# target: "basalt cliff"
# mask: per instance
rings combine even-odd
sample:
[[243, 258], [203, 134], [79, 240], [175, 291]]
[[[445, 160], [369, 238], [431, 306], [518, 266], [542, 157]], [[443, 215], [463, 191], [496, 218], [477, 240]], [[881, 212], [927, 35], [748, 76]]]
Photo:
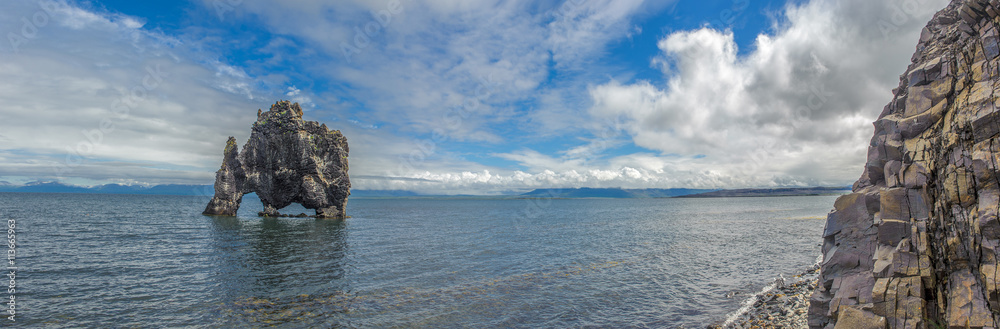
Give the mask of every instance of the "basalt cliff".
[[256, 192], [265, 207], [262, 216], [281, 216], [277, 210], [296, 202], [308, 209], [315, 209], [317, 218], [346, 218], [345, 209], [351, 186], [348, 174], [348, 142], [339, 130], [330, 131], [325, 124], [302, 120], [303, 112], [299, 104], [282, 101], [274, 104], [268, 112], [258, 111], [257, 121], [253, 124], [251, 136], [240, 153], [235, 137], [230, 137], [226, 145], [221, 169], [216, 173], [215, 194], [203, 214], [235, 216], [245, 193]]
[[935, 16], [922, 32], [913, 58], [892, 98], [874, 125], [875, 133], [871, 140], [864, 172], [853, 188], [853, 193], [838, 198], [825, 226], [820, 283], [811, 297], [809, 326], [815, 328], [992, 328], [1000, 324], [1000, 223], [997, 216], [1000, 205], [1000, 165], [1000, 101], [994, 91], [1000, 85], [998, 31], [1000, 24], [1000, 0], [956, 0]]

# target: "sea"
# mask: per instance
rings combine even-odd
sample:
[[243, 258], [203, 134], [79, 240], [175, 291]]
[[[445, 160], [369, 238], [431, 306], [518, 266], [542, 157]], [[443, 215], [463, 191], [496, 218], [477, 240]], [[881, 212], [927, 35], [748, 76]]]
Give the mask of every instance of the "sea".
[[[223, 328], [581, 328], [701, 328], [724, 319], [779, 275], [790, 277], [814, 265], [820, 252], [821, 233], [836, 196], [689, 199], [685, 198], [643, 199], [378, 198], [349, 200], [346, 221], [305, 218], [260, 218], [260, 200], [247, 195], [237, 217], [213, 217], [201, 215], [208, 198], [192, 196], [0, 193], [0, 219], [14, 224], [14, 257], [2, 266], [14, 265], [14, 293], [0, 294], [5, 303], [14, 298], [15, 320], [0, 319], [3, 327], [46, 328], [136, 328], [158, 327]], [[293, 204], [282, 213], [313, 213]]]

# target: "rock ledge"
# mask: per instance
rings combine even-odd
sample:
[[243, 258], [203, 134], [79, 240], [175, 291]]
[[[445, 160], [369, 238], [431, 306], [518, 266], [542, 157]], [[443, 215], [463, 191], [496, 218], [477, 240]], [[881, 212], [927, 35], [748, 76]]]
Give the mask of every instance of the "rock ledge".
[[875, 123], [875, 133], [870, 143], [864, 172], [853, 188], [853, 193], [839, 198], [825, 225], [823, 249], [824, 255], [818, 287], [810, 298], [809, 327], [815, 328], [996, 328], [1000, 317], [1000, 223], [997, 216], [1000, 205], [1000, 165], [1000, 105], [995, 91], [1000, 87], [998, 31], [1000, 8], [999, 0], [954, 0], [943, 10], [938, 12], [922, 32], [915, 54], [892, 99]]

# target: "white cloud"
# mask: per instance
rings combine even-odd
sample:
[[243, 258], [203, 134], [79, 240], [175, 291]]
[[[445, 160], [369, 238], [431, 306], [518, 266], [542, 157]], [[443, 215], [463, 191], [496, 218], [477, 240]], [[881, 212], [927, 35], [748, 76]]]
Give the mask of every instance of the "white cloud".
[[289, 86], [285, 94], [289, 99], [291, 101], [299, 103], [307, 111], [312, 109], [316, 106], [311, 97], [304, 95], [301, 89], [300, 89], [295, 86]]
[[[658, 45], [664, 55], [653, 62], [667, 74], [669, 82], [661, 87], [642, 81], [629, 84], [613, 81], [590, 89], [594, 104], [590, 112], [597, 118], [624, 118], [627, 131], [637, 145], [671, 154], [707, 156], [694, 162], [741, 185], [759, 183], [761, 178], [829, 183], [846, 183], [855, 180], [864, 162], [867, 141], [872, 133], [871, 123], [891, 97], [890, 91], [898, 82], [898, 73], [904, 71], [920, 30], [933, 12], [929, 9], [917, 14], [886, 37], [878, 31], [879, 22], [891, 21], [899, 9], [893, 1], [837, 1], [816, 0], [786, 9], [787, 23], [774, 35], [759, 35], [753, 51], [739, 57], [732, 33], [705, 28], [693, 31], [676, 32], [662, 39]], [[945, 1], [928, 1], [926, 8], [943, 8]]]
[[552, 9], [551, 14], [552, 20], [548, 25], [548, 35], [545, 43], [552, 49], [553, 59], [560, 68], [577, 69], [584, 68], [578, 64], [592, 62], [596, 55], [603, 51], [605, 44], [594, 40], [611, 40], [623, 37], [630, 37], [635, 28], [630, 24], [630, 18], [643, 8], [643, 0], [569, 0]]
[[[261, 104], [248, 101], [249, 87], [248, 77], [237, 68], [218, 62], [214, 65], [191, 53], [175, 37], [141, 29], [143, 19], [88, 9], [61, 1], [55, 9], [40, 7], [37, 2], [17, 1], [4, 3], [0, 16], [0, 31], [17, 33], [25, 37], [16, 49], [9, 43], [0, 46], [0, 98], [6, 103], [0, 110], [0, 132], [8, 138], [0, 147], [6, 161], [0, 167], [0, 176], [45, 179], [92, 180], [133, 179], [156, 183], [209, 183], [228, 135], [245, 136], [247, 123], [251, 122]], [[42, 15], [49, 17], [45, 24], [38, 24], [36, 33], [23, 34], [18, 23], [24, 16], [39, 22]], [[115, 163], [131, 163], [127, 166], [109, 165]]]

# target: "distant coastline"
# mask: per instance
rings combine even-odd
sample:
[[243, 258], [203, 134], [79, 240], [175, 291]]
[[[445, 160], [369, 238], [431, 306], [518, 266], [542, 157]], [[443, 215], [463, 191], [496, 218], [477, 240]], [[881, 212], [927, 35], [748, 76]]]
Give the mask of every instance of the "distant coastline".
[[185, 185], [175, 184], [148, 186], [140, 185], [132, 185], [110, 184], [89, 187], [70, 185], [57, 182], [34, 182], [22, 186], [7, 184], [0, 184], [0, 192], [27, 193], [63, 193], [86, 194], [127, 194], [150, 195], [183, 195], [192, 196], [210, 194], [214, 191], [213, 185]]
[[[658, 198], [710, 198], [799, 196], [835, 195], [850, 192], [850, 187], [794, 187], [790, 188], [744, 189], [723, 190], [674, 188], [668, 189], [579, 188], [536, 189], [529, 192], [519, 194], [515, 192], [497, 195], [434, 195], [402, 190], [352, 190], [352, 198], [372, 199], [385, 198], [411, 198], [415, 199], [438, 198], [507, 199], [583, 199], [592, 198], [615, 199]], [[58, 182], [36, 182], [20, 186], [0, 183], [0, 192], [29, 193], [116, 194], [206, 196], [213, 195], [214, 189], [213, 185], [191, 185], [173, 184], [153, 186], [110, 184], [89, 187], [70, 185]]]
[[772, 197], [795, 196], [810, 196], [833, 195], [845, 194], [851, 191], [851, 187], [807, 187], [805, 188], [782, 188], [760, 189], [745, 189], [723, 190], [696, 194], [677, 196], [681, 198], [717, 198], [740, 197]]
[[418, 199], [437, 198], [460, 199], [464, 198], [477, 199], [640, 199], [663, 198], [720, 198], [743, 197], [815, 196], [844, 194], [850, 192], [851, 187], [800, 187], [722, 190], [714, 189], [690, 189], [682, 188], [660, 189], [587, 188], [566, 188], [536, 189], [526, 193], [516, 194], [486, 195], [439, 195], [421, 194], [412, 191], [398, 190], [358, 190], [352, 191], [352, 198], [397, 198]]
[[718, 191], [713, 189], [690, 189], [682, 188], [660, 189], [633, 189], [611, 188], [556, 188], [552, 189], [538, 189], [519, 195], [522, 198], [568, 199], [589, 198], [667, 198]]

